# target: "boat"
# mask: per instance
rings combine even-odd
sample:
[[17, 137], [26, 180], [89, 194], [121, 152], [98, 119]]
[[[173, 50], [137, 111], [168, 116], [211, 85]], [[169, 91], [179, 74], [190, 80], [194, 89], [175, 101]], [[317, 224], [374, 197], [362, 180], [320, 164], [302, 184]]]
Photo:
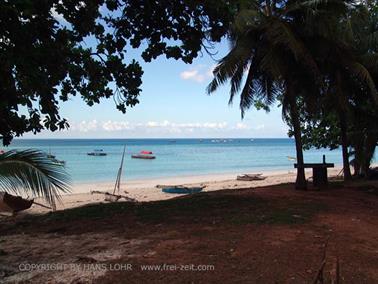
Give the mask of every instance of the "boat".
[[194, 187], [176, 186], [163, 186], [162, 188], [162, 192], [166, 193], [177, 194], [192, 194], [201, 192], [204, 188], [204, 186]]
[[96, 149], [92, 152], [88, 152], [87, 155], [92, 156], [105, 156], [108, 154], [106, 153], [101, 149]]
[[139, 154], [133, 154], [131, 157], [135, 159], [156, 159], [156, 157], [151, 155]]
[[[120, 189], [122, 172], [124, 160], [124, 158], [126, 146], [124, 146], [121, 162], [117, 175], [116, 181], [112, 193], [100, 191], [91, 191], [91, 194], [103, 194], [105, 197], [105, 201], [112, 202], [116, 202], [120, 199], [122, 198], [128, 201], [136, 202], [136, 200], [127, 196], [123, 195], [120, 194]], [[127, 194], [129, 192], [125, 191], [123, 191]]]
[[5, 192], [0, 192], [0, 211], [3, 212], [9, 212], [16, 213], [30, 208], [35, 200], [29, 200], [18, 196], [14, 196]]
[[47, 153], [47, 157], [52, 160], [56, 163], [58, 164], [65, 165], [65, 161], [63, 160], [58, 160], [54, 154], [53, 156], [50, 152], [48, 155]]
[[149, 159], [149, 160], [157, 158], [153, 155], [153, 152], [144, 150], [142, 151], [141, 152], [137, 154], [133, 154], [131, 157], [135, 159]]
[[263, 177], [262, 174], [246, 174], [242, 175], [238, 175], [237, 178], [238, 181], [252, 181], [265, 180], [266, 178], [267, 177]]
[[15, 196], [5, 192], [0, 192], [0, 212], [9, 212], [13, 214], [29, 209], [33, 204], [49, 209], [51, 209], [51, 207], [46, 206], [42, 204], [35, 202], [34, 199], [26, 199], [19, 196]]

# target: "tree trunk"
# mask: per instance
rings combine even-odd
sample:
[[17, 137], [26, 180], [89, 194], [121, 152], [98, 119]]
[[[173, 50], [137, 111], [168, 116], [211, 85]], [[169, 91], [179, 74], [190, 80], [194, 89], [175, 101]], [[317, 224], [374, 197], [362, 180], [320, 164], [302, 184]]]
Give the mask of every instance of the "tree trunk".
[[340, 125], [341, 135], [342, 152], [343, 160], [344, 181], [351, 180], [352, 178], [350, 167], [349, 159], [348, 146], [347, 131], [347, 127], [345, 118], [343, 114], [339, 114]]
[[374, 132], [374, 134], [368, 132], [367, 135], [365, 142], [365, 157], [364, 166], [363, 164], [365, 176], [367, 178], [369, 178], [370, 174], [370, 170], [371, 162], [374, 156], [376, 146], [378, 137], [377, 136]]
[[301, 131], [299, 115], [297, 105], [297, 104], [294, 97], [293, 99], [293, 94], [289, 94], [290, 112], [291, 120], [294, 132], [295, 142], [296, 146], [297, 166], [297, 175], [295, 187], [298, 190], [306, 190], [307, 188], [307, 182], [305, 178], [305, 174], [304, 163], [302, 143], [301, 135]]

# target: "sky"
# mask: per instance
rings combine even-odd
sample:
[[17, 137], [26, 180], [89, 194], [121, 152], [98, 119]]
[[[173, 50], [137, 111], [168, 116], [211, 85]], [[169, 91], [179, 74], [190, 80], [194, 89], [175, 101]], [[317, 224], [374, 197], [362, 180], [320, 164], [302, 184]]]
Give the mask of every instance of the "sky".
[[123, 114], [117, 110], [112, 99], [104, 99], [97, 105], [90, 107], [83, 102], [80, 97], [74, 97], [70, 101], [60, 104], [60, 110], [61, 116], [67, 118], [70, 125], [68, 130], [54, 132], [44, 131], [36, 136], [32, 134], [26, 134], [23, 138], [276, 138], [287, 137], [287, 127], [282, 120], [280, 107], [273, 107], [269, 113], [252, 109], [248, 111], [242, 121], [239, 106], [239, 97], [236, 97], [233, 106], [228, 106], [229, 92], [229, 85], [226, 85], [210, 96], [206, 94], [206, 87], [212, 78], [212, 70], [217, 63], [227, 52], [229, 47], [226, 41], [215, 46], [216, 55], [210, 56], [205, 52], [190, 65], [173, 59], [166, 59], [164, 55], [149, 63], [145, 63], [140, 57], [140, 50], [127, 50], [126, 59], [128, 61], [134, 58], [142, 65], [144, 71], [142, 89], [139, 99], [140, 103]]

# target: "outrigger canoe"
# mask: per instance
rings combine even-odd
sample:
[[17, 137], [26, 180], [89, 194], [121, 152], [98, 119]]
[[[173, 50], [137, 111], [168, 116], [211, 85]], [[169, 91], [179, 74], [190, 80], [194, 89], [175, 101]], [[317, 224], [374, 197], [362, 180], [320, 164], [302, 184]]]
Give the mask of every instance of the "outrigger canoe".
[[176, 186], [165, 186], [167, 187], [162, 187], [162, 192], [174, 194], [192, 194], [201, 192], [203, 190], [204, 186], [198, 187], [194, 187]]
[[237, 176], [237, 180], [242, 181], [253, 181], [264, 180], [267, 178], [261, 175], [263, 174], [245, 174], [243, 175], [239, 175]]

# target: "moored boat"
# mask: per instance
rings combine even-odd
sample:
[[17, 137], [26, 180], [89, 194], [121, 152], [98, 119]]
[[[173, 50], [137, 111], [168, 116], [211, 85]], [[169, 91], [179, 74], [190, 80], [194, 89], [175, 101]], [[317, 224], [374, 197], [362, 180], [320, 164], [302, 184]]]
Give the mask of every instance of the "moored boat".
[[97, 149], [92, 152], [88, 152], [87, 155], [92, 156], [105, 156], [108, 154], [101, 149]]
[[152, 155], [144, 154], [134, 154], [130, 157], [137, 159], [155, 159], [156, 157]]
[[54, 154], [53, 156], [50, 152], [48, 155], [47, 153], [47, 157], [52, 160], [56, 163], [58, 164], [65, 165], [65, 161], [63, 160], [58, 160]]
[[133, 154], [131, 157], [137, 159], [147, 159], [149, 160], [157, 158], [152, 154], [154, 153], [150, 151], [146, 151], [144, 150], [142, 151], [141, 152], [137, 154]]

